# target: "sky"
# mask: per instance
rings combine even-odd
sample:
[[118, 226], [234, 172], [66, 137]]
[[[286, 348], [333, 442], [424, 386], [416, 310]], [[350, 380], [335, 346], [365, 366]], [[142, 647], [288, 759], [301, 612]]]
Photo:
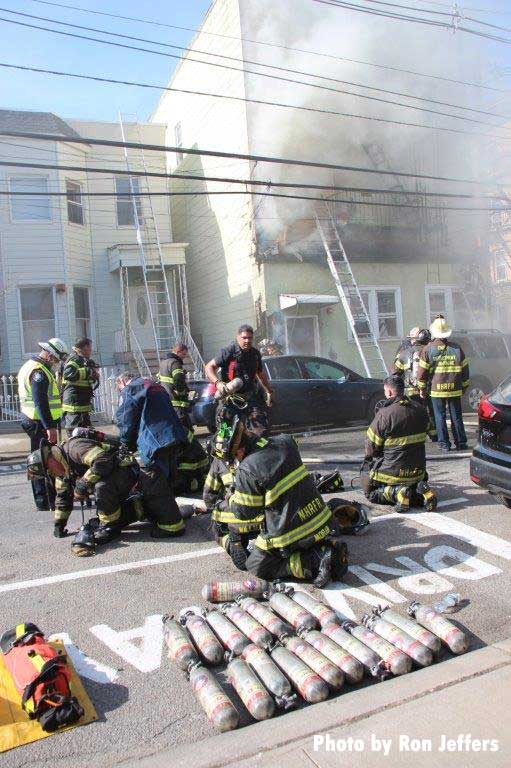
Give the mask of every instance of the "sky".
[[[0, 21], [0, 61], [11, 63], [115, 78], [136, 80], [165, 86], [177, 62], [167, 57], [126, 50], [52, 34]], [[119, 109], [124, 113], [136, 114], [139, 120], [147, 119], [156, 105], [159, 95], [157, 91], [62, 78], [0, 68], [0, 108], [53, 111], [62, 117], [117, 121]], [[3, 0], [2, 7], [27, 13], [162, 41], [168, 44], [187, 45], [193, 36], [192, 32], [108, 18], [56, 7], [32, 0]], [[211, 0], [154, 0], [146, 4], [130, 0], [62, 0], [64, 4], [155, 20], [180, 27], [198, 28]], [[490, 22], [511, 28], [511, 9], [508, 0], [466, 0], [467, 11]], [[497, 45], [495, 65], [511, 67], [511, 46]], [[396, 50], [386, 49], [381, 56], [385, 63], [403, 64]], [[415, 4], [446, 9], [446, 1], [423, 0]], [[45, 22], [19, 18], [0, 10], [1, 17], [45, 25]], [[424, 69], [434, 68], [434, 55], [432, 61], [424, 62]], [[291, 6], [294, 0], [278, 0]], [[483, 9], [490, 9], [491, 13], [482, 14]], [[94, 34], [77, 30], [78, 34]]]
[[[121, 49], [0, 22], [0, 61], [16, 64], [166, 85], [177, 61], [166, 57]], [[159, 95], [157, 91], [138, 88], [109, 85], [0, 68], [0, 108], [55, 112], [62, 117], [112, 121], [118, 121], [118, 112], [137, 114], [139, 120], [146, 120], [156, 105]], [[30, 0], [6, 0], [0, 5], [4, 8], [63, 21], [94, 27], [178, 45], [186, 46], [193, 36], [192, 32], [157, 27], [103, 17], [55, 7]], [[151, 19], [182, 27], [198, 28], [211, 0], [152, 0], [148, 3], [125, 0], [61, 0], [65, 4], [127, 16]], [[45, 22], [21, 18], [18, 20], [45, 26]], [[2, 11], [0, 17], [18, 19]], [[95, 34], [76, 30], [77, 34]]]

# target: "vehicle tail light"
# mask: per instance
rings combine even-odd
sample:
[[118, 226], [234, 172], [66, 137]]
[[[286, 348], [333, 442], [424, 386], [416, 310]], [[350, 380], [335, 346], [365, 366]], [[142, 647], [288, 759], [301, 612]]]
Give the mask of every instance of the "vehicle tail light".
[[490, 420], [499, 420], [502, 413], [496, 406], [492, 404], [486, 396], [483, 396], [480, 401], [478, 409], [478, 414], [479, 418]]
[[480, 484], [481, 482], [480, 478], [478, 476], [474, 475], [470, 475], [470, 480], [476, 484]]

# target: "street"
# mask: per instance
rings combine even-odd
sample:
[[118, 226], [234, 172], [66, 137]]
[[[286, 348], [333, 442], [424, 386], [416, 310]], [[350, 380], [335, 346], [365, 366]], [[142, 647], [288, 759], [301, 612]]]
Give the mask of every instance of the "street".
[[[92, 558], [78, 559], [70, 553], [70, 540], [53, 539], [50, 513], [34, 511], [30, 488], [17, 462], [1, 472], [0, 584], [3, 630], [23, 621], [32, 621], [47, 633], [63, 637], [98, 712], [99, 721], [9, 752], [1, 757], [4, 768], [21, 768], [29, 763], [44, 766], [104, 766], [118, 760], [153, 754], [169, 746], [196, 742], [215, 733], [194, 698], [184, 674], [168, 662], [162, 639], [161, 614], [177, 614], [184, 605], [201, 605], [200, 587], [210, 579], [225, 580], [238, 574], [223, 551], [212, 542], [206, 515], [188, 520], [186, 535], [176, 541], [153, 542], [144, 523], [125, 531], [120, 539]], [[350, 569], [343, 583], [330, 584], [323, 595], [334, 608], [350, 618], [360, 618], [373, 604], [394, 604], [402, 612], [413, 598], [432, 604], [450, 590], [461, 594], [461, 610], [451, 618], [468, 630], [472, 650], [508, 638], [511, 613], [511, 517], [507, 509], [471, 483], [468, 474], [468, 458], [440, 457], [428, 446], [435, 459], [429, 463], [430, 481], [438, 491], [440, 505], [437, 513], [415, 512], [398, 516], [388, 507], [371, 506], [372, 522], [366, 536], [349, 537]], [[300, 438], [301, 453], [310, 469], [333, 468], [335, 459], [362, 454], [363, 430]], [[346, 490], [342, 495], [363, 501], [360, 492], [348, 487], [359, 471], [356, 463], [341, 465]], [[79, 511], [75, 510], [69, 524], [73, 532], [79, 525]], [[474, 426], [469, 426], [469, 441], [474, 443]], [[79, 657], [76, 646], [87, 656]]]

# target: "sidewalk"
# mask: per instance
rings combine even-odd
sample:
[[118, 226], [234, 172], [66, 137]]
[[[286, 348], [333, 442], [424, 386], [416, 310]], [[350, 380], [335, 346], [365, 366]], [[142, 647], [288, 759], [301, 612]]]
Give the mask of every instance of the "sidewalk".
[[511, 639], [397, 678], [359, 690], [349, 691], [335, 699], [286, 714], [280, 717], [189, 745], [185, 745], [124, 765], [140, 768], [165, 768], [182, 765], [192, 768], [330, 768], [343, 765], [352, 768], [373, 768], [415, 765], [431, 768], [507, 768], [511, 763]]

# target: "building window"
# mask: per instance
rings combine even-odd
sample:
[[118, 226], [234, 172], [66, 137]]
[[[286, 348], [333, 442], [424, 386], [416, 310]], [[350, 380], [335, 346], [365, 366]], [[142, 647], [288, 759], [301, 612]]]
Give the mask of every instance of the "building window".
[[495, 278], [495, 282], [504, 282], [508, 280], [508, 275], [509, 261], [506, 253], [504, 249], [499, 249], [494, 252]]
[[[182, 127], [180, 121], [174, 126], [175, 144], [176, 147], [181, 148], [182, 146]], [[182, 161], [184, 156], [182, 152], [178, 151], [176, 153], [176, 162], [179, 163]]]
[[[490, 215], [491, 227], [492, 230], [505, 229], [509, 229], [511, 226], [511, 210], [509, 210], [509, 201], [504, 202], [492, 201], [491, 204], [492, 211]], [[506, 208], [503, 210], [498, 210], [501, 208]]]
[[426, 305], [429, 324], [439, 315], [443, 315], [449, 323], [459, 328], [470, 327], [473, 323], [473, 312], [470, 304], [464, 293], [460, 288], [452, 286], [434, 286], [426, 287], [426, 297], [427, 301]]
[[66, 180], [67, 205], [68, 219], [69, 223], [84, 225], [85, 222], [83, 200], [81, 194], [81, 185], [77, 182]]
[[55, 322], [54, 296], [52, 287], [24, 287], [19, 289], [23, 344], [23, 353], [27, 354], [38, 351], [38, 342], [50, 339], [56, 335]]
[[31, 176], [25, 177], [17, 176], [9, 178], [9, 188], [12, 193], [25, 193], [23, 194], [14, 194], [10, 196], [11, 208], [11, 215], [12, 221], [51, 221], [51, 207], [50, 198], [48, 195], [48, 181], [47, 177], [41, 176]]
[[288, 354], [307, 355], [317, 355], [319, 351], [319, 342], [318, 319], [316, 316], [301, 316], [297, 317], [285, 317], [286, 350]]
[[[403, 333], [400, 291], [398, 287], [376, 287], [374, 288], [363, 288], [360, 292], [375, 338], [382, 340], [400, 338]], [[357, 335], [362, 338], [369, 336], [369, 329], [365, 320], [358, 320], [356, 324]], [[350, 299], [351, 311], [355, 317], [361, 313], [361, 308], [357, 299]], [[353, 341], [353, 335], [348, 327], [348, 338]]]
[[118, 226], [136, 226], [134, 210], [134, 204], [135, 202], [138, 220], [142, 215], [142, 207], [141, 198], [138, 197], [139, 191], [139, 179], [136, 177], [131, 177], [131, 186], [130, 183], [130, 177], [126, 176], [116, 176], [115, 181], [117, 198], [116, 202], [117, 210], [117, 220]]
[[74, 287], [73, 290], [75, 314], [75, 325], [77, 337], [86, 337], [91, 338], [91, 320], [89, 296], [89, 289], [82, 287]]

